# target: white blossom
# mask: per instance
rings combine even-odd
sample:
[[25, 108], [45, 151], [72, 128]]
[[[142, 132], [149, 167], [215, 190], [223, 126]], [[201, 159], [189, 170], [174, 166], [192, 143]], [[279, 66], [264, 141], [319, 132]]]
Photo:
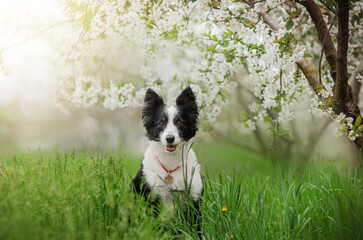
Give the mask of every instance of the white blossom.
[[[62, 69], [71, 76], [63, 82], [60, 94], [62, 99], [77, 107], [91, 107], [97, 104], [111, 110], [120, 108], [141, 106], [146, 89], [150, 87], [165, 97], [166, 102], [172, 102], [182, 89], [190, 85], [197, 97], [198, 105], [201, 109], [201, 117], [210, 122], [216, 121], [224, 105], [228, 104], [227, 96], [234, 91], [237, 84], [232, 76], [246, 70], [248, 75], [242, 77], [239, 83], [254, 95], [256, 102], [250, 104], [249, 108], [255, 116], [255, 120], [247, 119], [244, 123], [251, 129], [255, 129], [257, 120], [262, 122], [268, 111], [275, 108], [279, 109], [276, 120], [281, 123], [288, 122], [295, 118], [294, 112], [299, 102], [310, 100], [310, 113], [323, 117], [331, 117], [352, 129], [353, 120], [341, 115], [335, 116], [333, 110], [326, 103], [331, 96], [334, 83], [330, 76], [323, 68], [322, 81], [327, 90], [321, 90], [317, 97], [302, 74], [297, 74], [295, 62], [302, 59], [305, 53], [320, 54], [322, 44], [310, 43], [316, 40], [307, 35], [308, 40], [295, 43], [293, 51], [283, 51], [280, 43], [290, 36], [300, 36], [302, 32], [308, 32], [313, 26], [311, 19], [301, 22], [301, 18], [292, 19], [295, 26], [288, 30], [284, 27], [292, 12], [297, 11], [298, 5], [291, 8], [281, 0], [270, 0], [257, 3], [252, 7], [244, 3], [230, 0], [220, 1], [203, 0], [199, 1], [180, 1], [176, 0], [164, 1], [122, 0], [116, 1], [78, 0], [79, 9], [87, 7], [87, 12], [93, 16], [89, 21], [89, 29], [84, 32], [84, 21], [78, 31], [80, 38], [75, 38], [73, 33], [68, 38], [74, 41], [65, 41], [65, 53], [73, 59], [66, 58]], [[259, 13], [270, 9], [274, 10], [269, 12], [281, 28], [275, 32], [259, 18]], [[358, 39], [363, 34], [361, 26], [351, 26], [352, 39]], [[349, 51], [349, 70], [353, 71], [359, 62], [353, 53]], [[353, 4], [352, 14], [361, 14], [363, 4], [358, 1]], [[85, 11], [71, 9], [75, 19], [83, 19]], [[351, 40], [350, 46], [360, 47], [362, 42]], [[308, 16], [307, 12], [303, 8], [301, 16]], [[350, 138], [356, 137], [356, 133], [349, 133]], [[358, 74], [357, 79], [361, 82], [363, 77]], [[60, 108], [64, 108], [62, 104], [58, 104]], [[333, 26], [332, 33], [336, 31]]]

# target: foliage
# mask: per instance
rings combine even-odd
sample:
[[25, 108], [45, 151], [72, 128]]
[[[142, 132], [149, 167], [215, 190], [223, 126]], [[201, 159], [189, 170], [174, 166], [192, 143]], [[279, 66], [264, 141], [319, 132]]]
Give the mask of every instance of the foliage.
[[[250, 106], [253, 115], [246, 117], [243, 122], [245, 127], [255, 129], [255, 125], [262, 122], [270, 122], [273, 134], [288, 137], [288, 131], [276, 129], [278, 124], [292, 120], [298, 103], [309, 100], [312, 114], [336, 117], [330, 103], [334, 84], [327, 67], [322, 69], [322, 82], [325, 87], [316, 95], [294, 62], [311, 59], [315, 65], [319, 57], [321, 44], [318, 39], [308, 13], [302, 6], [294, 2], [278, 0], [260, 1], [213, 1], [209, 0], [197, 1], [115, 1], [111, 0], [99, 1], [82, 1], [69, 1], [70, 11], [76, 23], [81, 27], [76, 44], [72, 43], [65, 48], [70, 75], [68, 80], [64, 82], [59, 101], [59, 106], [63, 107], [64, 100], [78, 107], [90, 107], [101, 103], [104, 107], [112, 110], [129, 106], [141, 106], [145, 88], [151, 87], [158, 91], [171, 101], [180, 90], [189, 84], [196, 94], [206, 124], [213, 122], [221, 112], [221, 107], [228, 103], [228, 96], [235, 89], [236, 83], [231, 77], [242, 71], [247, 71], [247, 75], [242, 78], [241, 84], [257, 98]], [[354, 71], [361, 58], [361, 35], [362, 29], [359, 23], [362, 16], [362, 4], [358, 1], [352, 1], [349, 58], [349, 69]], [[329, 8], [336, 8], [334, 1], [329, 1], [324, 5], [318, 5], [327, 23], [334, 17]], [[273, 31], [262, 17], [263, 12], [276, 20]], [[353, 140], [361, 135], [360, 131], [349, 128], [349, 137]], [[340, 124], [350, 122], [342, 118], [335, 120]], [[315, 74], [319, 69], [310, 67], [309, 70]], [[334, 25], [331, 32], [336, 33], [338, 27]], [[266, 118], [272, 113], [273, 119]], [[339, 131], [346, 132], [344, 126]]]
[[[229, 239], [229, 235], [236, 239], [358, 239], [363, 237], [360, 227], [363, 222], [363, 207], [361, 197], [362, 186], [360, 181], [356, 179], [343, 178], [335, 173], [327, 173], [320, 171], [312, 171], [299, 179], [289, 174], [284, 177], [272, 178], [268, 177], [264, 179], [242, 178], [237, 173], [229, 175], [220, 174], [218, 180], [209, 180], [206, 184], [206, 194], [203, 212], [203, 230], [208, 239]], [[361, 193], [354, 195], [356, 191]]]
[[[196, 232], [185, 222], [175, 217], [168, 220], [153, 217], [151, 210], [146, 208], [144, 200], [132, 195], [129, 187], [130, 179], [125, 172], [122, 162], [123, 155], [113, 155], [42, 153], [20, 155], [0, 160], [0, 239], [81, 239], [85, 238], [102, 239], [166, 239], [179, 238], [182, 232], [182, 239], [196, 238]], [[202, 222], [203, 236], [208, 239], [361, 239], [363, 235], [362, 229], [363, 219], [362, 182], [360, 178], [339, 173], [336, 169], [326, 168], [317, 171], [315, 167], [310, 167], [298, 178], [293, 171], [274, 174], [273, 176], [261, 175], [256, 171], [243, 170], [243, 177], [240, 172], [219, 173], [213, 176], [205, 175], [205, 194], [202, 207]]]
[[127, 239], [144, 239], [151, 237], [165, 239], [165, 234], [161, 231], [157, 231], [155, 227], [157, 222], [149, 218], [150, 210], [146, 208], [143, 199], [136, 198], [129, 192], [130, 186], [121, 162], [122, 156], [117, 155], [107, 156], [88, 154], [53, 154], [40, 153], [20, 155], [7, 160], [1, 159], [0, 178], [0, 239], [88, 239], [92, 238], [101, 239], [118, 238], [122, 236]]

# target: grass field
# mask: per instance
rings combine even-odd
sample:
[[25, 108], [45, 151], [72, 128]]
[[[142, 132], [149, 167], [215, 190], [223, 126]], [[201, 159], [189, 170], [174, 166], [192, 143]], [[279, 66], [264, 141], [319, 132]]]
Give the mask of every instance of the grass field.
[[[131, 194], [129, 190], [130, 178], [139, 167], [140, 157], [127, 154], [111, 154], [77, 153], [38, 152], [0, 158], [0, 239], [192, 239], [197, 237], [195, 231], [179, 218], [171, 214], [163, 214], [157, 219], [153, 217], [150, 209], [145, 206], [144, 200]], [[208, 165], [208, 170], [205, 174], [205, 194], [202, 209], [202, 235], [207, 239], [363, 239], [363, 185], [362, 180], [332, 166], [319, 167], [314, 164], [298, 174], [291, 170], [278, 170], [268, 160], [232, 147], [223, 146], [224, 153], [217, 144], [212, 147], [195, 146], [196, 151], [203, 165]]]

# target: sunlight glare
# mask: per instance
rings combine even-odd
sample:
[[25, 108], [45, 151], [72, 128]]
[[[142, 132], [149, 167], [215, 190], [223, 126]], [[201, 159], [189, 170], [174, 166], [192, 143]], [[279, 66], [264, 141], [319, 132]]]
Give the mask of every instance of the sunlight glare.
[[50, 97], [54, 96], [56, 77], [57, 76], [55, 67], [52, 62], [58, 53], [59, 43], [62, 39], [62, 33], [64, 29], [60, 23], [64, 22], [66, 17], [63, 12], [61, 1], [55, 0], [16, 0], [12, 1], [0, 1], [0, 42], [0, 105], [9, 104], [12, 100], [30, 103], [36, 102], [41, 103], [49, 102], [53, 103]]

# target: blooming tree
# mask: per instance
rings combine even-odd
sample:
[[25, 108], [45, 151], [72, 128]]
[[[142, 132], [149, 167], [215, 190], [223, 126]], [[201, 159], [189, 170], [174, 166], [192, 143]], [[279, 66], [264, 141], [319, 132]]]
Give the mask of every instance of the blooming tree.
[[[272, 133], [284, 137], [289, 133], [280, 125], [295, 118], [294, 112], [299, 102], [310, 100], [312, 113], [331, 118], [340, 124], [339, 132], [347, 134], [360, 150], [363, 144], [363, 128], [359, 106], [359, 95], [362, 78], [362, 27], [361, 22], [363, 5], [362, 1], [332, 0], [296, 0], [292, 1], [276, 0], [202, 0], [198, 1], [178, 0], [163, 1], [153, 0], [79, 0], [69, 2], [69, 9], [78, 26], [78, 38], [64, 44], [66, 52], [64, 69], [68, 69], [68, 78], [63, 83], [59, 99], [60, 107], [66, 102], [78, 107], [88, 107], [99, 105], [112, 110], [119, 108], [141, 106], [146, 88], [151, 87], [165, 96], [170, 102], [185, 87], [190, 85], [196, 94], [205, 125], [215, 121], [224, 105], [228, 103], [228, 95], [237, 87], [232, 77], [244, 70], [248, 75], [241, 77], [241, 85], [252, 93], [258, 99], [249, 106], [253, 115], [241, 113], [243, 126], [251, 129], [263, 122], [270, 124]], [[347, 84], [350, 75], [351, 84]]]

